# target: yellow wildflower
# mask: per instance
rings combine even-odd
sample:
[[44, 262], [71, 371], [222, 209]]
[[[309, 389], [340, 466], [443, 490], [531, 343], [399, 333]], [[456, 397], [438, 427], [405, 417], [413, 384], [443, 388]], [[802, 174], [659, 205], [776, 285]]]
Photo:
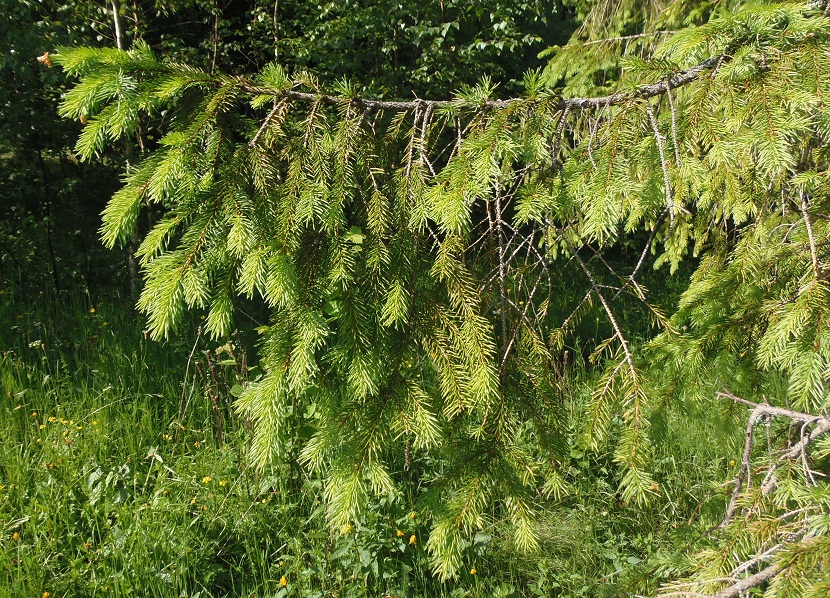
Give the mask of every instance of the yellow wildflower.
[[417, 538], [415, 534], [412, 534], [409, 540], [409, 545], [413, 545], [416, 544], [417, 540]]
[[226, 480], [223, 480], [219, 481], [219, 486], [221, 487], [225, 487], [227, 485], [227, 481]]
[[212, 480], [213, 479], [209, 476], [206, 476], [202, 478], [202, 482], [203, 484], [207, 484], [211, 482]]
[[42, 595], [42, 598], [50, 598], [51, 595], [50, 592], [46, 591], [44, 591]]
[[288, 582], [286, 577], [282, 575], [279, 581], [281, 587], [286, 587]]
[[346, 525], [343, 529], [343, 533], [346, 534], [350, 533], [352, 530], [353, 529], [351, 524], [346, 524]]
[[46, 420], [50, 423], [54, 423], [56, 420], [57, 419], [53, 416], [51, 416]]
[[402, 537], [404, 536], [404, 532], [400, 530], [397, 530], [396, 533], [397, 537]]
[[44, 424], [40, 424], [38, 428], [42, 430], [46, 428], [46, 425]]
[[91, 307], [89, 311], [91, 313], [95, 313], [95, 311], [96, 311], [94, 307]]
[[33, 411], [31, 416], [36, 418], [38, 416], [38, 412], [37, 411]]
[[477, 569], [474, 567], [470, 569], [470, 574], [474, 576], [477, 575]]
[[12, 539], [16, 541], [17, 540], [19, 539], [19, 534], [18, 532], [14, 532], [12, 536]]

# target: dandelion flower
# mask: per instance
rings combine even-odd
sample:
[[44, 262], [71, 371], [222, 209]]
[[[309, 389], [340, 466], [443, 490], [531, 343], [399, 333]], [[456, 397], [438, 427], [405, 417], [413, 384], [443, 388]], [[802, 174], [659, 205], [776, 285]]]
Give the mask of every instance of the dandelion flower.
[[212, 480], [213, 479], [209, 476], [206, 476], [202, 478], [202, 483], [205, 484], [209, 484]]
[[219, 486], [221, 487], [225, 487], [227, 485], [227, 481], [226, 480], [223, 480], [219, 481]]
[[404, 536], [404, 532], [400, 530], [397, 530], [396, 532], [396, 536], [398, 537], [402, 537]]
[[417, 538], [415, 534], [414, 534], [410, 536], [409, 541], [409, 545], [415, 545], [417, 541]]
[[281, 587], [286, 587], [288, 582], [287, 578], [285, 576], [281, 576], [280, 580], [279, 581]]
[[40, 424], [38, 428], [42, 430], [46, 428], [46, 425], [44, 424]]
[[50, 598], [51, 595], [50, 592], [46, 591], [44, 591], [42, 595], [42, 598]]
[[12, 539], [16, 541], [17, 540], [19, 539], [19, 534], [18, 532], [14, 532], [12, 536]]
[[477, 569], [474, 567], [470, 569], [470, 574], [474, 576], [477, 575]]
[[38, 416], [38, 412], [37, 411], [33, 411], [31, 416], [36, 418]]

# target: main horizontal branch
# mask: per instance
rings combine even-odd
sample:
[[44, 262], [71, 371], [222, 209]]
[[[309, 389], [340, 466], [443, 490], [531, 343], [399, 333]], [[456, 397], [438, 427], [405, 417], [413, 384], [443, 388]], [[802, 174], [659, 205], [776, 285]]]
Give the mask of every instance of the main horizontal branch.
[[[556, 105], [557, 109], [564, 110], [596, 108], [622, 104], [635, 99], [644, 99], [665, 94], [672, 90], [686, 85], [700, 78], [702, 74], [710, 71], [727, 57], [724, 53], [707, 59], [687, 70], [679, 72], [675, 75], [652, 84], [641, 85], [630, 90], [622, 90], [605, 96], [595, 97], [559, 98]], [[277, 96], [291, 100], [342, 104], [349, 101], [366, 111], [385, 110], [404, 111], [427, 108], [450, 108], [464, 105], [463, 100], [433, 100], [417, 98], [412, 100], [380, 100], [361, 98], [352, 98], [327, 94], [318, 94], [293, 90], [287, 90]], [[504, 108], [510, 105], [529, 101], [521, 97], [501, 100], [488, 100], [481, 102], [481, 107]], [[252, 85], [246, 81], [242, 88], [247, 92], [259, 95], [274, 95], [274, 90]]]

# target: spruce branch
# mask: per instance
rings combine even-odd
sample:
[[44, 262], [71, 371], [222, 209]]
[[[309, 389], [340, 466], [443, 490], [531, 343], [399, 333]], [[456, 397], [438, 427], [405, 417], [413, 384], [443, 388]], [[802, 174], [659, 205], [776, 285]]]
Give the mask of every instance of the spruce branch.
[[[556, 110], [575, 109], [579, 110], [599, 108], [624, 104], [636, 99], [647, 99], [665, 94], [674, 89], [690, 84], [728, 59], [728, 55], [720, 54], [704, 60], [694, 66], [654, 83], [641, 85], [629, 90], [623, 90], [603, 96], [591, 97], [557, 98], [554, 105]], [[496, 100], [491, 99], [472, 104], [461, 99], [443, 100], [434, 100], [419, 98], [411, 100], [381, 100], [365, 98], [351, 98], [362, 110], [419, 111], [428, 108], [454, 111], [468, 107], [499, 109], [521, 105], [526, 105], [541, 101], [522, 98], [512, 98]], [[293, 100], [308, 102], [319, 102], [336, 105], [342, 104], [346, 98], [336, 95], [288, 90], [275, 95]], [[244, 91], [256, 95], [274, 95], [274, 90], [258, 86], [239, 76], [236, 81]]]

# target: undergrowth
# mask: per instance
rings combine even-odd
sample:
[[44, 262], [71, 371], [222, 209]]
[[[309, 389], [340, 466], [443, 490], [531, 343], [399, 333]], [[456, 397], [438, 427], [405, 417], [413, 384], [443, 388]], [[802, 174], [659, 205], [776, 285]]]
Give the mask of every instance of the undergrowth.
[[136, 316], [124, 301], [113, 297], [94, 300], [84, 295], [62, 296], [5, 287], [0, 298], [0, 385], [0, 596], [90, 597], [95, 596], [259, 596], [616, 596], [654, 589], [667, 546], [674, 546], [722, 514], [724, 490], [716, 483], [731, 473], [728, 443], [714, 442], [711, 428], [683, 428], [683, 414], [669, 415], [676, 440], [656, 471], [658, 501], [645, 510], [624, 504], [617, 495], [618, 473], [609, 457], [586, 452], [579, 444], [578, 413], [590, 387], [591, 374], [577, 352], [564, 384], [574, 414], [569, 469], [570, 494], [544, 504], [537, 523], [542, 552], [530, 555], [515, 554], [501, 513], [491, 512], [491, 523], [465, 547], [469, 567], [453, 582], [440, 583], [431, 575], [423, 544], [431, 525], [418, 506], [423, 487], [415, 483], [410, 496], [379, 499], [364, 519], [333, 535], [327, 527], [319, 482], [289, 464], [257, 474], [248, 464], [249, 424], [233, 411], [233, 399], [243, 385], [259, 375], [252, 340], [233, 336], [223, 343], [205, 342], [196, 317], [180, 335], [161, 344], [147, 339]]

